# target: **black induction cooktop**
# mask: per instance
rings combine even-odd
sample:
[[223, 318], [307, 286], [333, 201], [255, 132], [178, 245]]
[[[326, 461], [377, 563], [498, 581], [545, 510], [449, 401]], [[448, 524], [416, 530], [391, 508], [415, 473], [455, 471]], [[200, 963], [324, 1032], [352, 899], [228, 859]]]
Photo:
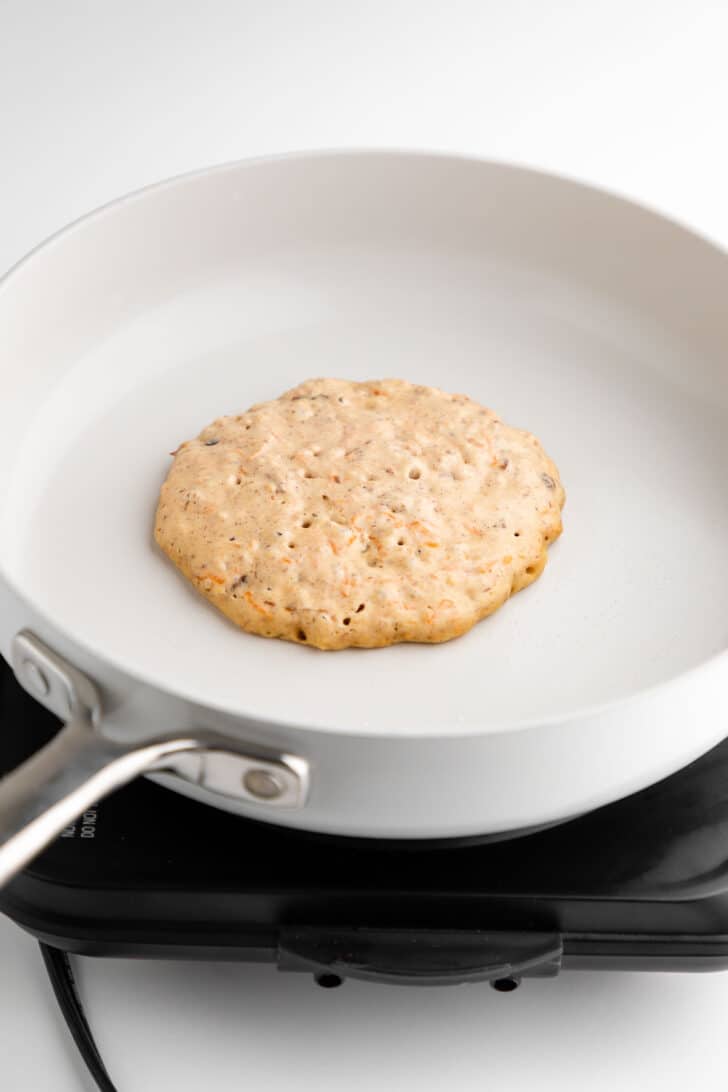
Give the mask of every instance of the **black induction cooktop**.
[[[444, 983], [483, 979], [505, 990], [524, 977], [580, 968], [694, 970], [728, 968], [728, 739], [680, 772], [624, 800], [538, 833], [492, 844], [414, 849], [312, 837], [230, 816], [141, 779], [91, 808], [0, 894], [0, 910], [47, 945], [85, 955], [269, 961], [283, 970], [309, 970], [322, 985], [337, 985], [348, 976], [403, 983]], [[0, 772], [12, 768], [58, 730], [56, 721], [21, 690], [4, 664], [0, 672]]]

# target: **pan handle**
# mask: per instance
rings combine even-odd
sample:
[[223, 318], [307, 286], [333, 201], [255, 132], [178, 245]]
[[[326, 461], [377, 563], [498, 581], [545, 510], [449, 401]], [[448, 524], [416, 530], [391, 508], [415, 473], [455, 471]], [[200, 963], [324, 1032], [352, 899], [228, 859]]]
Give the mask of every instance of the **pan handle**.
[[81, 714], [68, 721], [51, 742], [0, 781], [0, 888], [24, 867], [81, 814], [97, 801], [143, 773], [168, 766], [173, 755], [200, 746], [195, 740], [182, 739], [157, 741], [134, 748], [118, 744], [99, 735], [89, 720]]
[[13, 643], [13, 668], [20, 684], [66, 723], [56, 736], [44, 747], [0, 781], [0, 888], [22, 869], [82, 813], [106, 795], [144, 773], [166, 770], [211, 791], [271, 807], [301, 807], [305, 802], [308, 786], [308, 767], [304, 760], [288, 755], [254, 755], [242, 741], [206, 731], [155, 737], [128, 744], [107, 738], [101, 731], [101, 703], [97, 690], [88, 679], [27, 631], [17, 635]]

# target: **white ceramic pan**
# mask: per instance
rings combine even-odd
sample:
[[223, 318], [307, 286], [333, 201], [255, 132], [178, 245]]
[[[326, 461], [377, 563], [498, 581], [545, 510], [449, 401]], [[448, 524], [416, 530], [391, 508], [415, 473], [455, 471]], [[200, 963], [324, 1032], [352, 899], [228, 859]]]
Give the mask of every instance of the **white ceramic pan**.
[[[0, 785], [1, 877], [8, 877], [94, 798], [143, 771], [203, 801], [262, 820], [339, 835], [413, 839], [500, 834], [564, 819], [645, 786], [704, 752], [728, 731], [728, 371], [728, 258], [705, 241], [642, 208], [562, 179], [484, 162], [415, 154], [349, 153], [299, 156], [236, 164], [177, 179], [114, 203], [65, 230], [12, 270], [0, 288], [0, 644], [22, 684], [69, 723], [49, 750]], [[244, 635], [191, 591], [151, 542], [152, 517], [171, 450], [219, 414], [237, 411], [319, 374], [361, 378], [397, 376], [468, 393], [539, 436], [561, 469], [568, 496], [564, 531], [540, 580], [463, 638], [444, 645], [327, 653]]]

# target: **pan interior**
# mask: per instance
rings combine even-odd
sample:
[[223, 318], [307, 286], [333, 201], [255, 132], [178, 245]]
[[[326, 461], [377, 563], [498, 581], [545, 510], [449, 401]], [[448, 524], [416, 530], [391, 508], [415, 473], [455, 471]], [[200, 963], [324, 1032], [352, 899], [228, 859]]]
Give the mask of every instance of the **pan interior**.
[[[35, 407], [16, 452], [3, 536], [3, 567], [15, 584], [71, 635], [129, 671], [194, 700], [257, 717], [339, 730], [411, 734], [497, 730], [617, 700], [679, 674], [724, 649], [728, 632], [728, 508], [725, 392], [713, 361], [658, 309], [648, 313], [589, 276], [530, 258], [520, 239], [510, 252], [410, 234], [404, 239], [325, 246], [315, 240], [262, 253], [242, 252], [228, 265], [200, 269], [198, 278], [125, 318], [81, 354]], [[541, 579], [464, 637], [447, 644], [327, 653], [250, 636], [237, 630], [190, 589], [152, 543], [151, 529], [158, 489], [169, 465], [169, 452], [220, 413], [233, 413], [315, 375], [367, 378], [394, 376], [464, 392], [496, 409], [507, 422], [535, 431], [559, 466], [566, 489], [565, 528]], [[645, 255], [645, 277], [656, 256]]]

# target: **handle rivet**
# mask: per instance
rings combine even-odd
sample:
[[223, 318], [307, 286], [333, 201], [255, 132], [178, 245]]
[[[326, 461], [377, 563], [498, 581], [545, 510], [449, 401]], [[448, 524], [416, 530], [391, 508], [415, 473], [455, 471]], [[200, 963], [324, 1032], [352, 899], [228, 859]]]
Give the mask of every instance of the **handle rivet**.
[[281, 796], [285, 790], [285, 785], [282, 778], [273, 771], [256, 767], [246, 771], [243, 778], [243, 785], [248, 794], [263, 800], [272, 800]]
[[31, 690], [40, 697], [44, 697], [49, 693], [50, 687], [47, 677], [39, 667], [32, 661], [25, 659], [22, 664], [22, 669], [25, 681]]

